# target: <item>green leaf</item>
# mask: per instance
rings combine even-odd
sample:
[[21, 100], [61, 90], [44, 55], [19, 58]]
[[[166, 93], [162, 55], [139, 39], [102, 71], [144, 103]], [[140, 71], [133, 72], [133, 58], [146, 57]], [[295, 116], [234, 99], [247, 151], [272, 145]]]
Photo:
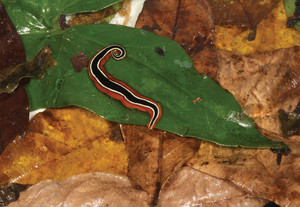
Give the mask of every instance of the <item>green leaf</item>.
[[2, 2], [4, 3], [9, 15], [13, 22], [19, 34], [24, 34], [47, 33], [51, 32], [60, 31], [58, 21], [59, 15], [64, 14], [69, 14], [80, 13], [90, 11], [95, 11], [103, 9], [122, 1], [124, 0], [121, 0], [62, 0], [3, 0]]
[[[149, 114], [136, 110], [127, 108], [118, 101], [98, 91], [85, 69], [79, 73], [74, 71], [70, 59], [75, 54], [81, 51], [91, 57], [100, 49], [111, 44], [121, 44], [127, 51], [127, 57], [121, 61], [108, 60], [104, 67], [114, 77], [126, 83], [143, 95], [159, 102], [163, 110], [163, 114], [156, 127], [160, 129], [175, 133], [183, 136], [199, 138], [227, 146], [236, 146], [266, 148], [286, 148], [286, 145], [268, 139], [259, 133], [255, 128], [253, 121], [245, 114], [240, 106], [229, 92], [223, 89], [207, 76], [199, 75], [194, 68], [191, 59], [177, 43], [166, 38], [142, 30], [114, 25], [82, 25], [69, 28], [60, 32], [55, 25], [45, 24], [45, 19], [50, 19], [55, 24], [53, 20], [62, 13], [69, 11], [63, 7], [68, 5], [64, 2], [73, 2], [74, 8], [77, 1], [63, 1], [55, 0], [58, 4], [40, 0], [39, 2], [47, 2], [46, 6], [40, 7], [49, 12], [41, 17], [37, 15], [33, 19], [42, 24], [44, 28], [53, 29], [51, 31], [31, 29], [22, 36], [24, 44], [29, 56], [33, 54], [43, 45], [49, 45], [53, 50], [53, 57], [58, 61], [58, 67], [51, 69], [43, 80], [34, 80], [26, 87], [29, 97], [31, 111], [43, 107], [62, 107], [70, 105], [74, 105], [86, 108], [109, 120], [124, 123], [142, 125], [147, 125], [149, 118]], [[10, 13], [18, 23], [18, 28], [21, 32], [27, 27], [36, 28], [32, 21], [26, 22], [17, 18], [21, 18], [11, 2]], [[22, 13], [27, 13], [30, 3], [38, 1], [18, 0], [25, 3], [16, 5]], [[164, 51], [164, 57], [157, 53], [157, 46]], [[89, 0], [87, 4], [95, 1]], [[195, 102], [200, 97], [201, 101]], [[79, 12], [74, 9], [74, 13]]]
[[[293, 14], [295, 13], [296, 7], [295, 2], [296, 4], [296, 0], [285, 0], [284, 2], [284, 6], [286, 11], [287, 17], [288, 17]], [[300, 31], [300, 20], [297, 24], [296, 22], [296, 26], [295, 24], [294, 26], [298, 31]], [[298, 18], [300, 18], [299, 16]]]

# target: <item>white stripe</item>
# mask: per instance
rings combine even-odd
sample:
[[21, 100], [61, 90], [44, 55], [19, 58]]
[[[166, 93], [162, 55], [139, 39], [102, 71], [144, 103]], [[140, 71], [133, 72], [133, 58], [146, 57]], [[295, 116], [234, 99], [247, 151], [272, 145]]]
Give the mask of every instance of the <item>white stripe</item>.
[[[91, 73], [93, 76], [102, 87], [108, 90], [123, 96], [129, 103], [141, 106], [147, 108], [151, 109], [152, 112], [154, 116], [150, 118], [149, 124], [153, 123], [157, 120], [160, 113], [160, 110], [156, 103], [150, 101], [146, 99], [141, 98], [137, 96], [124, 86], [123, 85], [108, 78], [104, 72], [99, 68], [99, 64], [103, 58], [101, 58], [97, 63], [97, 69], [101, 72], [103, 76], [115, 84], [121, 87], [131, 94], [131, 95], [137, 99], [150, 103], [157, 107], [156, 108], [158, 113], [156, 115], [153, 108], [149, 106], [134, 102], [131, 101], [127, 99], [127, 98], [124, 94], [120, 92], [107, 87], [101, 83], [93, 72], [92, 67], [89, 68]], [[94, 60], [99, 54], [100, 53], [107, 48], [108, 47], [106, 47], [95, 55], [94, 54], [94, 58], [91, 60], [90, 65], [91, 67], [93, 64]], [[104, 57], [110, 52], [112, 52], [113, 47], [110, 51], [109, 49], [108, 52], [102, 57]], [[111, 47], [110, 45], [109, 47]], [[125, 52], [125, 49], [124, 50]]]

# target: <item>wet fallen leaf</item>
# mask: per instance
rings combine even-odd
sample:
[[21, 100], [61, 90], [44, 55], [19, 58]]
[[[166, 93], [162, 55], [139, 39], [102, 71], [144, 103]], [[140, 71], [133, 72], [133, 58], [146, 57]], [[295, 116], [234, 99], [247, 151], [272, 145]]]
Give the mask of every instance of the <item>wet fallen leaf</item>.
[[152, 195], [155, 200], [161, 187], [166, 183], [170, 176], [176, 172], [186, 161], [193, 157], [195, 152], [197, 151], [200, 140], [183, 138], [173, 134], [154, 129], [150, 131], [145, 127], [141, 126], [125, 125], [121, 125], [122, 133], [126, 144], [126, 148], [128, 152], [129, 163], [128, 164], [128, 176], [133, 182]]
[[228, 27], [216, 26], [214, 35], [215, 39], [213, 44], [218, 48], [226, 50], [231, 51], [236, 54], [247, 54], [256, 52], [260, 52], [271, 51], [282, 48], [286, 48], [293, 47], [300, 44], [300, 33], [297, 31], [286, 26], [287, 18], [282, 0], [277, 6], [270, 12], [266, 18], [261, 21], [257, 28], [255, 41], [248, 41], [249, 31], [244, 29], [237, 26]]
[[300, 135], [300, 102], [299, 102], [296, 108], [293, 112], [290, 112], [288, 113], [283, 110], [279, 110], [279, 117], [281, 125], [281, 129], [284, 137], [296, 135]]
[[24, 136], [25, 131], [27, 128], [29, 121], [29, 107], [28, 98], [25, 90], [23, 86], [17, 88], [13, 93], [9, 94], [8, 93], [0, 94], [0, 155], [5, 148], [17, 135]]
[[[278, 110], [282, 109], [286, 111], [290, 111], [294, 109], [298, 103], [300, 91], [299, 90], [300, 75], [299, 71], [300, 63], [300, 47], [293, 47], [295, 48], [281, 49], [272, 52], [268, 52], [249, 55], [235, 55], [230, 52], [222, 50], [218, 51], [219, 59], [218, 80], [221, 86], [225, 88], [231, 92], [242, 106], [246, 113], [250, 115], [255, 121], [257, 125], [270, 135], [281, 136], [282, 134], [278, 114]], [[294, 137], [293, 139], [300, 141], [299, 137]]]
[[201, 172], [189, 167], [183, 167], [169, 180], [167, 185], [163, 188], [160, 194], [160, 199], [158, 205], [160, 207], [170, 207], [194, 206], [217, 207], [238, 206], [249, 207], [258, 206], [263, 207], [268, 201], [254, 196], [238, 188], [232, 183], [225, 180], [222, 180]]
[[[29, 120], [29, 105], [27, 95], [23, 85], [17, 89], [13, 93], [9, 94], [6, 93], [0, 94], [0, 154], [11, 141], [19, 134], [23, 134], [27, 127]], [[24, 48], [21, 40], [13, 24], [9, 18], [2, 2], [0, 2], [0, 48], [0, 71], [8, 68], [12, 68], [18, 65], [18, 64], [26, 62], [26, 57]]]
[[141, 207], [150, 207], [150, 198], [147, 193], [134, 187], [128, 178], [123, 176], [104, 173], [88, 173], [90, 174], [85, 174], [74, 176], [61, 182], [53, 181], [49, 180], [41, 182], [33, 186], [26, 191], [21, 193], [19, 200], [11, 204], [10, 207], [34, 207], [41, 206], [45, 207], [64, 206], [70, 206], [74, 207], [78, 206], [90, 206], [94, 207], [115, 206], [130, 207], [134, 206]]
[[49, 109], [44, 112], [37, 115], [31, 121], [24, 139], [17, 139], [8, 146], [0, 157], [0, 183], [11, 182], [16, 182], [26, 184], [33, 184], [46, 179], [62, 180], [73, 175], [82, 173], [98, 171], [127, 175], [127, 154], [121, 137], [120, 130], [116, 124], [113, 124], [86, 110], [77, 108], [67, 108], [65, 109]]
[[115, 14], [117, 12], [122, 8], [123, 2], [118, 2], [120, 3], [113, 4], [113, 5], [99, 11], [93, 12], [88, 12], [76, 14], [71, 18], [67, 24], [71, 27], [77, 25], [87, 24], [98, 23], [108, 23], [109, 21]]
[[52, 49], [46, 46], [41, 49], [38, 52], [32, 59], [31, 61], [24, 63], [20, 64], [17, 66], [13, 68], [7, 68], [3, 70], [0, 71], [0, 94], [5, 92], [10, 93], [14, 91], [18, 86], [21, 79], [26, 78], [31, 78], [42, 79], [46, 74], [46, 70], [50, 68], [55, 67], [58, 63], [51, 57]]
[[0, 55], [1, 60], [0, 63], [0, 69], [2, 70], [9, 67], [11, 68], [16, 66], [21, 63], [25, 62], [26, 60], [25, 50], [22, 42], [20, 37], [17, 32], [15, 27], [10, 19], [2, 2], [0, 2], [0, 23], [1, 21], [0, 28], [0, 46], [1, 44]]
[[210, 1], [206, 0], [202, 1], [194, 0], [158, 0], [156, 1], [146, 0], [142, 11], [136, 24], [136, 28], [141, 28], [174, 40], [180, 44], [191, 57], [198, 72], [209, 76], [214, 79], [215, 79], [217, 67], [217, 58], [216, 53], [212, 45], [212, 31], [214, 28], [214, 24], [210, 5]]
[[187, 164], [200, 171], [221, 179], [229, 180], [244, 191], [257, 197], [272, 201], [281, 206], [299, 206], [300, 202], [299, 198], [300, 194], [299, 186], [300, 182], [299, 172], [300, 168], [300, 158], [299, 145], [291, 143], [289, 145], [291, 148], [291, 153], [283, 157], [280, 165], [277, 164], [277, 154], [269, 150], [255, 149], [244, 149], [223, 147], [205, 142], [202, 142], [200, 146], [198, 154]]

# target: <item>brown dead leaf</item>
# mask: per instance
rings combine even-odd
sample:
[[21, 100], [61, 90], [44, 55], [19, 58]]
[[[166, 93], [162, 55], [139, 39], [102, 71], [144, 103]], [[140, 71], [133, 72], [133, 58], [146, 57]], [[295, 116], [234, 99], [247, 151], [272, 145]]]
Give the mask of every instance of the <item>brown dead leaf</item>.
[[25, 63], [20, 64], [14, 68], [8, 68], [0, 71], [0, 93], [11, 93], [17, 88], [23, 78], [30, 78], [43, 79], [46, 74], [47, 69], [55, 67], [58, 63], [51, 57], [52, 51], [52, 49], [47, 46], [46, 46], [42, 48], [41, 48], [33, 58], [29, 61]]
[[162, 186], [166, 183], [170, 176], [188, 160], [193, 157], [198, 148], [200, 141], [195, 139], [191, 139], [183, 138], [173, 134], [155, 129], [149, 131], [145, 126], [122, 125], [121, 129], [126, 144], [126, 148], [128, 152], [129, 163], [128, 164], [128, 176], [132, 181], [150, 194], [155, 197]]
[[281, 129], [284, 137], [286, 137], [296, 135], [300, 135], [300, 101], [297, 106], [293, 112], [286, 113], [284, 110], [279, 110], [279, 117], [281, 125]]
[[284, 48], [288, 48], [296, 46], [300, 44], [300, 34], [297, 30], [290, 28], [286, 27], [287, 17], [286, 12], [285, 12], [283, 0], [281, 0], [277, 7], [274, 8], [259, 24], [257, 28], [256, 37], [254, 41], [248, 41], [249, 31], [239, 26], [234, 26], [228, 27], [215, 25], [214, 44], [217, 48], [227, 50], [232, 52], [236, 54], [248, 54], [258, 52], [273, 51], [277, 49]]
[[246, 192], [257, 197], [269, 200], [274, 202], [281, 206], [300, 206], [300, 188], [299, 190], [300, 178], [299, 174], [300, 166], [300, 157], [299, 145], [290, 143], [289, 145], [292, 151], [289, 155], [283, 157], [280, 165], [277, 164], [277, 155], [269, 150], [257, 149], [251, 149], [231, 148], [219, 146], [211, 143], [202, 142], [196, 156], [187, 164], [200, 171], [221, 179], [227, 179]]
[[[99, 11], [79, 13], [72, 16], [67, 24], [70, 27], [78, 25], [88, 24], [101, 23], [107, 23], [122, 6], [123, 5], [123, 1], [119, 3], [115, 4]], [[126, 0], [126, 5], [129, 3], [128, 0]]]
[[[26, 129], [28, 125], [29, 119], [29, 105], [27, 95], [25, 90], [23, 86], [19, 86], [13, 93], [9, 94], [6, 93], [0, 94], [0, 155], [7, 145], [18, 135], [23, 134]], [[26, 62], [26, 58], [25, 51], [23, 44], [13, 24], [9, 18], [7, 13], [1, 1], [0, 4], [0, 49], [0, 69], [1, 71], [8, 68], [13, 68], [19, 64]], [[21, 84], [24, 85], [26, 81]]]
[[[268, 135], [282, 135], [280, 127], [280, 123], [278, 117], [278, 110], [282, 109], [286, 111], [293, 111], [299, 101], [299, 97], [300, 93], [299, 89], [300, 75], [299, 71], [300, 65], [300, 47], [293, 47], [295, 48], [281, 49], [271, 52], [260, 53], [249, 55], [236, 55], [230, 52], [222, 50], [218, 51], [219, 66], [217, 79], [222, 87], [225, 88], [231, 92], [242, 106], [246, 113], [252, 117], [260, 128]], [[300, 141], [300, 137], [291, 137], [292, 139]]]
[[62, 180], [76, 174], [98, 171], [123, 175], [127, 175], [127, 155], [118, 125], [107, 121], [92, 113], [86, 110], [78, 108], [66, 108], [64, 109], [47, 109], [45, 112], [37, 114], [31, 121], [24, 139], [17, 138], [7, 147], [0, 157], [0, 183], [12, 182], [16, 182], [24, 184], [33, 184], [45, 179]]
[[269, 12], [281, 1], [279, 0], [258, 0], [254, 1], [244, 0], [212, 0], [212, 9], [214, 17], [215, 23], [217, 25], [239, 25], [245, 27], [251, 28], [252, 29], [256, 27], [260, 23], [262, 19], [266, 17]]
[[[116, 4], [99, 11], [91, 12], [87, 12], [76, 14], [71, 18], [67, 25], [67, 27], [71, 27], [73, 26], [85, 24], [89, 24], [108, 23], [115, 14], [118, 11], [120, 15], [125, 17], [125, 20], [123, 24], [126, 25], [130, 19], [131, 1], [132, 0], [124, 0], [121, 2]], [[65, 20], [61, 21], [64, 25]]]
[[9, 207], [55, 207], [63, 206], [78, 207], [88, 206], [95, 207], [102, 207], [107, 206], [116, 207], [120, 206], [125, 207], [150, 207], [150, 196], [145, 192], [135, 188], [127, 177], [123, 176], [104, 173], [87, 173], [89, 174], [84, 174], [73, 176], [61, 182], [53, 181], [49, 180], [40, 182], [24, 192], [22, 192], [18, 201], [12, 203]]
[[88, 68], [89, 58], [88, 56], [81, 51], [77, 51], [79, 52], [77, 53], [71, 57], [71, 61], [74, 69], [76, 73], [77, 72], [81, 72], [84, 68]]
[[11, 68], [17, 66], [18, 64], [26, 62], [26, 58], [25, 51], [23, 44], [20, 37], [17, 32], [15, 27], [10, 19], [2, 2], [0, 2], [0, 23], [1, 21], [0, 28], [0, 46], [1, 44], [0, 55], [1, 60], [0, 63], [0, 69], [2, 70], [9, 67]]
[[200, 0], [155, 0], [157, 1], [145, 0], [144, 7], [140, 15], [135, 27], [144, 29], [174, 40], [180, 44], [191, 57], [198, 72], [202, 74], [205, 74], [213, 78], [216, 78], [217, 60], [216, 52], [212, 46], [212, 30], [214, 29], [214, 25], [212, 17], [212, 13], [210, 5], [210, 1], [206, 0], [198, 1]]
[[216, 178], [201, 172], [189, 167], [183, 167], [171, 178], [162, 190], [160, 194], [160, 200], [158, 204], [159, 207], [171, 207], [194, 206], [217, 207], [239, 206], [248, 207], [253, 207], [257, 206], [261, 207], [265, 205], [268, 201], [263, 199], [257, 198], [250, 194], [245, 192], [238, 188], [233, 184], [227, 181]]

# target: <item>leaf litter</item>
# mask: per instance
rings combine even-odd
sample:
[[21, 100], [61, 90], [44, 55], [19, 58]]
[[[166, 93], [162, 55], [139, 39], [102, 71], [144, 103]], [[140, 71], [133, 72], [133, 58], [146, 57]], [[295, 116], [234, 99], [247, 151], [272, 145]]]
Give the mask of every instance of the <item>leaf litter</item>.
[[[257, 14], [254, 27], [248, 21], [248, 28], [258, 28], [255, 40], [248, 41], [249, 30], [243, 33], [243, 40], [235, 41], [243, 30], [235, 26], [229, 28], [216, 26], [216, 32], [213, 39], [216, 46], [221, 49], [225, 49], [230, 51], [213, 49], [212, 55], [200, 57], [208, 60], [202, 62], [212, 61], [215, 73], [203, 71], [201, 65], [194, 61], [196, 69], [201, 73], [210, 75], [225, 88], [234, 94], [238, 101], [260, 127], [264, 133], [276, 139], [283, 140], [278, 114], [278, 110], [283, 109], [290, 111], [294, 109], [299, 101], [298, 85], [292, 84], [297, 82], [299, 68], [298, 49], [295, 45], [299, 44], [299, 34], [289, 29], [285, 29], [286, 18], [282, 4], [277, 1], [266, 7], [275, 9], [261, 10], [262, 14]], [[267, 150], [236, 149], [218, 146], [202, 141], [198, 153], [188, 164], [196, 170], [220, 179], [230, 181], [233, 185], [257, 199], [268, 205], [273, 201], [282, 206], [292, 205], [297, 206], [299, 202], [299, 191], [296, 187], [300, 182], [296, 174], [299, 163], [299, 146], [294, 142], [300, 139], [296, 136], [290, 138], [292, 142], [288, 142], [292, 152], [282, 157], [281, 153], [275, 153]], [[166, 12], [166, 5], [170, 5], [173, 11], [179, 3], [185, 4], [177, 0], [174, 7], [173, 2], [146, 1], [144, 11], [140, 16], [137, 27], [146, 29], [170, 38], [177, 35], [179, 27], [172, 27], [174, 23], [168, 24], [176, 19], [177, 12]], [[165, 188], [162, 192], [163, 199], [167, 199], [163, 206], [168, 206], [169, 198]], [[177, 40], [183, 47], [190, 44], [177, 36]], [[177, 181], [166, 184], [172, 189], [177, 185]], [[190, 187], [196, 191], [200, 191], [204, 187]], [[178, 196], [183, 199], [181, 195], [186, 190], [178, 190]], [[232, 38], [228, 36], [227, 31], [232, 31]], [[292, 48], [284, 49], [278, 49], [285, 46]], [[193, 42], [191, 34], [188, 41]], [[192, 26], [186, 21], [186, 27]], [[233, 64], [233, 60], [241, 65]], [[245, 202], [248, 198], [244, 198], [241, 202]], [[170, 191], [171, 195], [177, 192]], [[261, 52], [254, 54], [255, 50]], [[207, 25], [207, 20], [202, 22]], [[270, 31], [266, 34], [263, 30]], [[267, 43], [261, 44], [262, 40]], [[193, 55], [186, 50], [188, 54]], [[189, 15], [188, 11], [185, 15]], [[261, 206], [263, 204], [255, 204]]]
[[[276, 183], [270, 186], [271, 191], [267, 190], [269, 186], [269, 181], [276, 177], [275, 181], [281, 181], [284, 190], [295, 192], [294, 195], [297, 195], [297, 190], [296, 185], [298, 179], [296, 174], [298, 165], [296, 147], [292, 147], [292, 153], [286, 157], [284, 157], [279, 167], [276, 161], [276, 155], [268, 150], [254, 150], [247, 152], [247, 149], [232, 149], [233, 152], [226, 153], [230, 148], [216, 146], [202, 141], [198, 153], [205, 155], [199, 159], [198, 155], [188, 163], [189, 165], [200, 171], [202, 171], [214, 176], [227, 180], [234, 181], [238, 180], [238, 183], [233, 182], [232, 185], [237, 186], [243, 190], [247, 191], [245, 199], [248, 199], [247, 193], [251, 196], [257, 196], [256, 201], [266, 203], [266, 199], [269, 199], [283, 205], [287, 202], [291, 201], [295, 203], [297, 202], [297, 196], [295, 198], [283, 197], [287, 194], [283, 194], [276, 199], [275, 195], [277, 196], [281, 193]], [[159, 149], [160, 141], [155, 141], [153, 148], [157, 155], [154, 157], [152, 162], [157, 164], [153, 169], [159, 169], [160, 162], [158, 158], [163, 148]], [[241, 178], [244, 176], [254, 176], [255, 181], [259, 184], [263, 184], [253, 194], [252, 191], [255, 186], [247, 186], [251, 184]], [[155, 194], [155, 190], [160, 175], [154, 175], [154, 181], [152, 180], [149, 186], [143, 187], [148, 191]], [[267, 176], [259, 177], [265, 169], [264, 166], [265, 164], [273, 176], [273, 177], [263, 180]], [[232, 170], [227, 174], [222, 167], [227, 166], [231, 166], [235, 167], [236, 163], [238, 170]], [[255, 169], [257, 165], [256, 159], [263, 162], [262, 167], [253, 172], [249, 169]], [[171, 170], [173, 174], [181, 167], [175, 167], [183, 164], [179, 161], [180, 165], [176, 165]], [[211, 167], [211, 163], [215, 168], [206, 171], [206, 169], [200, 167]], [[149, 135], [134, 135], [134, 132], [131, 136], [143, 137]], [[214, 156], [215, 150], [212, 149], [215, 147], [217, 148], [217, 156]], [[289, 179], [285, 178], [286, 173], [290, 174]], [[276, 171], [278, 168], [282, 168], [276, 175]], [[127, 133], [130, 133], [130, 126], [128, 126]], [[160, 28], [162, 27], [153, 25], [153, 28]], [[137, 148], [141, 145], [134, 146], [133, 144], [133, 148]], [[208, 155], [208, 157], [212, 156], [212, 159], [206, 159]], [[143, 160], [147, 163], [150, 160]], [[180, 172], [186, 170], [186, 169], [177, 171]], [[262, 196], [265, 199], [259, 200]], [[246, 162], [248, 158], [251, 162]], [[247, 167], [243, 167], [245, 162]], [[165, 177], [169, 177], [167, 172]], [[234, 154], [238, 151], [238, 155]], [[185, 163], [186, 159], [182, 162]], [[252, 153], [256, 151], [258, 153]], [[270, 159], [271, 156], [274, 159]], [[263, 163], [265, 162], [271, 162], [269, 163]], [[244, 200], [239, 202], [245, 202]]]
[[[29, 104], [27, 95], [24, 86], [29, 80], [25, 80], [12, 94], [4, 93], [0, 94], [0, 154], [11, 141], [18, 135], [22, 136], [27, 128], [29, 121]], [[2, 2], [0, 2], [0, 44], [1, 48], [0, 53], [0, 74], [4, 70], [11, 69], [15, 67], [19, 64], [26, 62], [26, 58], [25, 51], [22, 41], [17, 32], [6, 11]]]

